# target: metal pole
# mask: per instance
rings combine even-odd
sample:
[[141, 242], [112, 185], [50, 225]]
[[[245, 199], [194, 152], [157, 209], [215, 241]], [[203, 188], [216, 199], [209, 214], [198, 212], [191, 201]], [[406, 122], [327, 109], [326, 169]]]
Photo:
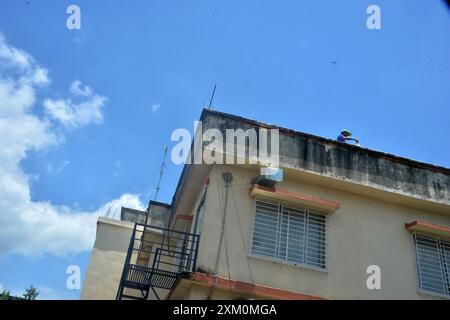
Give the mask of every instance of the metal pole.
[[215, 83], [213, 90], [212, 96], [211, 96], [209, 104], [208, 109], [211, 109], [212, 101], [213, 101], [216, 89], [216, 85]]
[[[163, 161], [161, 165], [159, 177], [156, 190], [155, 196], [154, 200], [156, 201], [160, 190], [160, 186], [164, 170], [166, 159], [168, 148], [167, 144], [165, 147], [164, 145], [164, 154]], [[145, 224], [144, 229], [144, 233], [148, 222], [148, 220], [150, 213], [150, 200], [146, 211]]]
[[161, 166], [159, 178], [156, 190], [155, 199], [154, 198], [155, 202], [157, 200], [160, 189], [160, 185], [161, 181], [164, 171], [165, 164], [168, 148], [168, 146], [164, 146], [164, 156], [163, 161]]

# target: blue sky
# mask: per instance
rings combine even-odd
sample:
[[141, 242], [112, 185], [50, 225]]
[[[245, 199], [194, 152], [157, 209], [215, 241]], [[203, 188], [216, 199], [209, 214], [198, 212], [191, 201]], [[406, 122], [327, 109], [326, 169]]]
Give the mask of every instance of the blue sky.
[[[0, 153], [0, 177], [4, 184], [14, 178], [20, 190], [8, 192], [10, 198], [0, 200], [16, 208], [13, 215], [0, 212], [0, 239], [7, 244], [0, 248], [0, 287], [18, 294], [32, 283], [40, 289], [42, 298], [78, 298], [79, 291], [66, 289], [67, 265], [78, 264], [84, 276], [90, 254], [88, 250], [95, 224], [94, 214], [103, 214], [116, 198], [121, 203], [138, 207], [153, 198], [164, 145], [171, 146], [170, 135], [175, 128], [191, 128], [209, 98], [214, 82], [217, 86], [214, 109], [334, 139], [343, 127], [351, 128], [363, 146], [443, 166], [450, 167], [450, 104], [448, 82], [450, 74], [450, 12], [442, 1], [397, 0], [305, 1], [220, 1], [216, 0], [102, 1], [24, 1], [2, 0], [0, 4], [0, 30], [6, 52], [18, 53], [11, 48], [26, 52], [32, 60], [29, 65], [0, 66], [0, 74], [3, 80], [16, 76], [14, 91], [18, 87], [20, 74], [35, 75], [44, 67], [48, 79], [27, 81], [34, 94], [15, 124], [0, 132], [8, 132], [10, 138], [0, 137], [0, 148], [23, 146], [21, 150]], [[182, 167], [168, 163], [159, 200], [170, 202]], [[81, 30], [68, 30], [66, 9], [71, 3], [81, 7]], [[372, 3], [381, 7], [381, 30], [368, 30], [366, 9]], [[89, 117], [82, 120], [75, 114], [67, 121], [55, 112], [59, 102], [72, 111], [84, 106], [90, 110]], [[21, 104], [7, 101], [12, 95], [0, 95], [0, 119], [12, 119], [11, 110]], [[30, 217], [41, 212], [46, 218], [33, 224]], [[31, 115], [37, 126], [34, 132], [25, 120]], [[55, 232], [54, 224], [63, 225], [64, 232]], [[30, 128], [29, 137], [23, 133], [23, 128]], [[41, 233], [32, 228], [43, 225]], [[118, 214], [117, 202], [112, 211]]]

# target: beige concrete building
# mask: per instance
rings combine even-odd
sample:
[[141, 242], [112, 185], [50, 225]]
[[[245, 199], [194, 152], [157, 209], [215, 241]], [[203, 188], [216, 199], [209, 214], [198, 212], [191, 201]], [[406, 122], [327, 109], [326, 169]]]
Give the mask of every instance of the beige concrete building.
[[[201, 116], [203, 134], [209, 129], [219, 129], [225, 135], [227, 129], [256, 130], [274, 129], [279, 131], [279, 166], [283, 174], [282, 179], [262, 174], [265, 163], [217, 164], [185, 164], [171, 205], [151, 201], [147, 212], [122, 208], [121, 221], [104, 218], [98, 218], [96, 239], [81, 294], [82, 299], [361, 299], [444, 299], [450, 297], [450, 169], [416, 161], [210, 110], [204, 110]], [[225, 154], [229, 154], [237, 139], [230, 144], [227, 140]], [[202, 151], [211, 149], [211, 145], [204, 141]], [[265, 140], [258, 137], [258, 151]]]

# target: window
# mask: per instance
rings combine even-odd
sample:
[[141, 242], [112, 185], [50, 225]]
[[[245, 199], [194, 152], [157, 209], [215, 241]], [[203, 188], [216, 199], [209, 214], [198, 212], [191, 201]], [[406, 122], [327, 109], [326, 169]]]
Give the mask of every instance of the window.
[[414, 234], [418, 280], [419, 289], [426, 291], [449, 297], [450, 295], [450, 242], [442, 240], [436, 237]]
[[326, 268], [326, 215], [318, 211], [308, 208], [295, 208], [280, 202], [256, 198], [256, 202], [255, 219], [253, 228], [252, 249], [252, 255], [272, 258], [274, 260], [290, 262], [297, 264], [324, 269]]

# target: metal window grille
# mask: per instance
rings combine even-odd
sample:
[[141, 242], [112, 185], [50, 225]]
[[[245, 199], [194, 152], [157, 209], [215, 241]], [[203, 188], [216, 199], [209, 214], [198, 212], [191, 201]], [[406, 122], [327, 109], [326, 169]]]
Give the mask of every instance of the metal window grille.
[[327, 236], [327, 216], [319, 211], [309, 208], [298, 208], [279, 202], [257, 198], [256, 202], [252, 241], [252, 254], [258, 256], [267, 257], [276, 260], [290, 262], [296, 264], [314, 267], [322, 269], [326, 269], [327, 265], [326, 252]]
[[449, 297], [450, 295], [450, 241], [445, 241], [436, 237], [417, 234], [414, 234], [414, 239], [416, 255], [417, 272], [419, 289], [426, 291]]

